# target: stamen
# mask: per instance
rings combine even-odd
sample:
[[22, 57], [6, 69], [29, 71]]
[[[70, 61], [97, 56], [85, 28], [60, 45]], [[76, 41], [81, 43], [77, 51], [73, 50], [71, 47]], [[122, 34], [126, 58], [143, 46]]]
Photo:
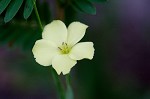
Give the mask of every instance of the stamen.
[[70, 50], [70, 49], [67, 43], [63, 42], [62, 41], [62, 46], [58, 47], [62, 54], [68, 54]]
[[63, 49], [59, 47], [58, 47], [61, 51]]
[[64, 45], [64, 42], [62, 42], [62, 45]]

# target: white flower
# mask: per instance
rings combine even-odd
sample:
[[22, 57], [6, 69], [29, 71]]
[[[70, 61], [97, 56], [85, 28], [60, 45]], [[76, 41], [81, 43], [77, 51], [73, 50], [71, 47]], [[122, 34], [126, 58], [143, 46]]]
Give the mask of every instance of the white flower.
[[47, 25], [45, 27], [42, 34], [42, 39], [36, 41], [34, 46], [32, 50], [35, 59], [37, 63], [44, 66], [48, 66], [52, 65], [52, 66], [56, 71], [59, 75], [62, 72], [64, 75], [69, 73], [71, 69], [77, 62], [77, 60], [80, 60], [84, 58], [91, 59], [92, 59], [94, 55], [94, 51], [93, 44], [92, 42], [84, 42], [78, 43], [83, 37], [88, 26], [79, 22], [72, 22], [67, 29], [65, 25], [62, 21], [58, 20], [54, 20], [54, 21]]

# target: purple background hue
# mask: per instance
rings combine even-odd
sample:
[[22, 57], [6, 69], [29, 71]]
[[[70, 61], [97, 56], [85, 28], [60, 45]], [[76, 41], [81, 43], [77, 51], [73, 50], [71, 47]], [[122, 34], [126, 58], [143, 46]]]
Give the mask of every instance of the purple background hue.
[[[82, 61], [77, 64], [80, 64], [72, 69], [73, 81], [74, 90], [75, 90], [76, 99], [97, 99], [109, 99], [150, 99], [150, 11], [149, 0], [109, 0], [107, 3], [95, 4], [97, 8], [97, 14], [94, 16], [80, 13], [78, 16], [78, 20], [84, 23], [90, 25], [84, 40], [87, 41], [89, 40], [95, 42], [95, 50], [96, 48], [94, 59], [91, 61]], [[11, 49], [5, 46], [1, 46], [0, 49], [0, 99], [56, 99], [56, 95], [54, 86], [52, 78], [48, 69], [44, 67], [42, 67], [35, 63], [31, 52], [25, 52], [16, 47]], [[25, 66], [31, 68], [27, 63], [31, 63], [31, 67], [37, 70], [33, 74], [27, 73], [33, 71], [29, 69], [24, 71]], [[52, 0], [50, 3], [52, 12], [55, 8], [52, 4]], [[41, 73], [41, 71], [46, 72], [48, 73]], [[55, 16], [55, 12], [51, 15]], [[105, 86], [108, 87], [110, 88], [104, 88]], [[116, 97], [118, 98], [113, 98], [113, 96]], [[106, 95], [113, 95], [109, 96]]]

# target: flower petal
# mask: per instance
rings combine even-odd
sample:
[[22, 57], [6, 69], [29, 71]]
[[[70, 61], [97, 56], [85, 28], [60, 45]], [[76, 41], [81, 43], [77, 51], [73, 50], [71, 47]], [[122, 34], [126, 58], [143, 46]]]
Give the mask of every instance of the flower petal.
[[69, 54], [69, 58], [70, 57], [75, 60], [80, 60], [84, 58], [90, 59], [91, 60], [93, 58], [94, 54], [94, 50], [95, 50], [93, 46], [93, 42], [81, 42], [83, 43], [79, 43], [74, 46], [71, 50]]
[[49, 40], [55, 43], [59, 46], [63, 43], [61, 42], [65, 42], [67, 38], [67, 29], [65, 25], [62, 21], [58, 20], [55, 20], [53, 21], [49, 24], [45, 26], [42, 34], [42, 38], [45, 39]]
[[79, 22], [72, 22], [68, 27], [68, 33], [67, 42], [68, 44], [73, 46], [75, 44], [81, 40], [85, 34], [86, 30], [88, 27], [88, 26]]
[[52, 64], [52, 58], [59, 53], [58, 48], [55, 46], [57, 45], [55, 45], [49, 41], [41, 39], [42, 40], [37, 40], [35, 43], [35, 44], [32, 50], [34, 57], [37, 63], [39, 63], [39, 64], [44, 66], [48, 66]]
[[56, 70], [57, 74], [60, 74], [62, 72], [64, 75], [69, 73], [71, 69], [77, 62], [76, 61], [71, 59], [67, 54], [62, 54], [64, 55], [58, 55], [55, 57], [54, 58], [52, 61], [52, 67]]

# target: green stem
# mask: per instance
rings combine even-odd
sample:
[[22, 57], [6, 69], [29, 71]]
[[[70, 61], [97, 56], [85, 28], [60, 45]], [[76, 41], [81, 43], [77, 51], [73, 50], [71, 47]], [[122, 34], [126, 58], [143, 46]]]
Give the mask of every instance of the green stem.
[[[56, 85], [57, 90], [59, 93], [59, 98], [61, 99], [65, 99], [64, 91], [62, 86], [60, 82], [60, 80], [55, 70], [51, 67], [51, 72]], [[35, 0], [32, 0], [34, 5], [35, 15], [36, 13], [37, 20], [39, 24], [41, 31], [43, 31], [43, 26], [41, 21], [40, 18], [36, 5]]]
[[33, 1], [34, 10], [38, 21], [38, 23], [40, 27], [41, 31], [43, 31], [43, 28], [41, 20], [37, 9], [36, 2], [35, 0], [31, 0]]
[[70, 74], [67, 74], [66, 77], [66, 82], [67, 88], [66, 95], [66, 99], [74, 99], [74, 95], [73, 90], [71, 86], [71, 78]]
[[64, 89], [63, 88], [61, 82], [60, 84], [60, 80], [55, 70], [51, 67], [51, 69], [52, 75], [56, 85], [57, 90], [60, 96], [58, 97], [61, 99], [65, 99]]
[[66, 83], [69, 87], [71, 84], [71, 79], [70, 74], [67, 74], [66, 77]]

